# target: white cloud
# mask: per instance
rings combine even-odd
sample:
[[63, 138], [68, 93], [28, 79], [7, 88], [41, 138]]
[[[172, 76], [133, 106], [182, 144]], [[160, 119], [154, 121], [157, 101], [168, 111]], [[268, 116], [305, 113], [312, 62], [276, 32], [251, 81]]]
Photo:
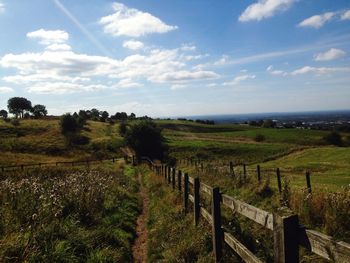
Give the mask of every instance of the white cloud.
[[185, 71], [169, 72], [165, 73], [161, 75], [157, 76], [156, 75], [152, 77], [152, 81], [161, 83], [168, 82], [179, 82], [196, 80], [213, 79], [220, 77], [219, 76], [219, 75], [211, 71], [197, 71], [193, 72], [191, 71], [187, 71], [183, 70]]
[[345, 56], [346, 54], [346, 52], [340, 49], [332, 48], [327, 51], [323, 53], [319, 53], [314, 56], [314, 60], [317, 61], [328, 61], [337, 59]]
[[0, 59], [0, 66], [7, 68], [15, 68], [20, 71], [20, 75], [41, 74], [48, 74], [48, 76], [84, 76], [84, 77], [105, 75], [112, 72], [114, 68], [118, 65], [118, 61], [106, 57], [98, 56], [93, 56], [82, 54], [78, 54], [71, 51], [45, 51], [40, 53], [25, 53], [17, 55], [11, 54], [7, 54]]
[[181, 48], [182, 51], [194, 51], [196, 50], [196, 46], [189, 44], [183, 44]]
[[266, 70], [272, 75], [280, 75], [284, 76], [288, 75], [288, 73], [284, 71], [280, 70], [274, 70], [272, 65], [268, 66]]
[[14, 91], [12, 88], [8, 87], [0, 87], [0, 94], [5, 93], [9, 93]]
[[278, 13], [282, 12], [288, 9], [292, 6], [292, 4], [296, 2], [296, 0], [257, 0], [259, 1], [255, 3], [248, 6], [242, 14], [240, 15], [239, 20], [241, 22], [245, 22], [254, 20], [259, 21], [263, 19], [271, 17]]
[[177, 26], [172, 26], [168, 25], [162, 21], [158, 18], [146, 12], [141, 11], [133, 8], [130, 8], [121, 3], [114, 3], [112, 6], [115, 12], [115, 13], [101, 18], [100, 23], [104, 28], [104, 32], [112, 35], [113, 36], [125, 36], [138, 37], [149, 34], [154, 33], [165, 33], [177, 29]]
[[223, 55], [220, 59], [214, 62], [214, 66], [222, 66], [228, 64], [232, 63], [231, 62], [229, 56], [225, 55]]
[[60, 50], [61, 51], [67, 51], [71, 50], [71, 47], [69, 45], [65, 44], [59, 44], [55, 43], [55, 44], [50, 45], [46, 47], [47, 50], [56, 51]]
[[39, 30], [27, 33], [27, 37], [33, 39], [38, 39], [40, 43], [44, 45], [59, 44], [64, 43], [69, 39], [69, 35], [67, 32], [60, 30], [49, 30], [39, 29]]
[[143, 86], [143, 84], [135, 82], [131, 79], [129, 78], [125, 78], [127, 79], [123, 79], [118, 82], [118, 83], [113, 86], [113, 88], [138, 88]]
[[250, 79], [254, 79], [257, 77], [254, 75], [247, 74], [245, 75], [241, 75], [234, 78], [233, 81], [228, 82], [224, 82], [223, 85], [226, 86], [238, 85], [240, 82], [245, 81]]
[[123, 43], [123, 47], [126, 48], [133, 50], [137, 50], [143, 48], [144, 46], [144, 44], [142, 42], [134, 40], [127, 40], [129, 41], [124, 41]]
[[350, 20], [350, 10], [348, 10], [344, 12], [341, 16], [341, 20]]
[[296, 75], [306, 74], [311, 73], [315, 73], [320, 75], [332, 73], [345, 73], [349, 72], [350, 74], [350, 67], [317, 67], [305, 66], [303, 67], [298, 69], [291, 72], [290, 74], [295, 76]]
[[308, 18], [304, 20], [297, 25], [300, 27], [312, 27], [317, 29], [321, 27], [326, 23], [330, 21], [336, 14], [337, 13], [332, 12], [328, 12], [320, 15], [315, 15]]
[[187, 88], [187, 85], [181, 84], [176, 84], [172, 85], [170, 89], [173, 90], [179, 90]]
[[5, 10], [5, 5], [2, 3], [0, 3], [0, 13], [4, 12]]
[[107, 86], [99, 84], [95, 84], [85, 85], [76, 83], [60, 82], [50, 82], [44, 83], [39, 82], [34, 85], [28, 86], [28, 92], [34, 93], [45, 94], [66, 94], [85, 91], [97, 91], [105, 89], [107, 89]]

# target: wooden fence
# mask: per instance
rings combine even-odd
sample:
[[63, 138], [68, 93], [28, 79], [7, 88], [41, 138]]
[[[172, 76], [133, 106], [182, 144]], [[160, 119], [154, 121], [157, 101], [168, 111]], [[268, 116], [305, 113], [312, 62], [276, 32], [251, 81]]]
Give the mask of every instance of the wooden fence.
[[[244, 262], [255, 263], [263, 262], [238, 240], [231, 234], [224, 230], [221, 221], [221, 205], [259, 224], [272, 232], [274, 247], [273, 245], [274, 262], [279, 263], [294, 263], [299, 262], [299, 246], [301, 246], [325, 259], [337, 262], [346, 263], [350, 263], [350, 244], [341, 241], [337, 242], [331, 237], [315, 231], [307, 229], [299, 224], [298, 215], [292, 214], [282, 216], [278, 214], [268, 212], [253, 206], [227, 195], [221, 193], [218, 187], [214, 188], [200, 181], [199, 177], [194, 178], [173, 167], [162, 164], [156, 164], [147, 158], [142, 158], [142, 161], [146, 161], [157, 175], [164, 177], [165, 182], [182, 195], [184, 208], [185, 213], [189, 213], [189, 202], [193, 202], [194, 223], [196, 226], [201, 218], [205, 219], [212, 227], [212, 234], [213, 250], [216, 262], [220, 262], [222, 258], [223, 244], [224, 242], [239, 255]], [[211, 199], [211, 210], [210, 212], [201, 206], [201, 197], [203, 193]], [[192, 185], [193, 190], [190, 194], [190, 185]]]
[[[283, 192], [282, 191], [282, 180], [281, 171], [279, 168], [273, 169], [274, 168], [266, 169], [262, 170], [260, 165], [256, 165], [256, 169], [247, 166], [245, 163], [235, 164], [231, 161], [229, 163], [223, 164], [219, 167], [216, 166], [214, 167], [209, 164], [205, 165], [200, 159], [189, 158], [185, 159], [179, 159], [177, 163], [182, 164], [189, 166], [194, 166], [197, 171], [216, 172], [223, 172], [227, 174], [232, 177], [241, 176], [243, 181], [247, 179], [248, 172], [256, 173], [256, 177], [259, 182], [262, 180], [262, 175], [263, 171], [266, 172], [273, 173], [276, 175], [277, 185], [279, 193]], [[311, 178], [311, 174], [309, 171], [305, 171], [305, 177], [306, 189], [308, 193], [312, 193], [311, 181], [310, 176]], [[238, 175], [237, 171], [239, 169], [243, 172]]]
[[[123, 158], [118, 158], [114, 157], [106, 159], [91, 160], [73, 161], [48, 162], [39, 163], [25, 164], [15, 165], [5, 166], [1, 166], [0, 169], [1, 172], [11, 171], [18, 170], [31, 169], [35, 168], [52, 167], [63, 166], [68, 167], [68, 166], [72, 167], [79, 166], [85, 166], [89, 167], [91, 165], [101, 163], [105, 161], [112, 161], [113, 163], [118, 160], [122, 160], [123, 159], [127, 161], [130, 158], [126, 156]], [[131, 160], [134, 164], [136, 158], [132, 157], [131, 156]]]

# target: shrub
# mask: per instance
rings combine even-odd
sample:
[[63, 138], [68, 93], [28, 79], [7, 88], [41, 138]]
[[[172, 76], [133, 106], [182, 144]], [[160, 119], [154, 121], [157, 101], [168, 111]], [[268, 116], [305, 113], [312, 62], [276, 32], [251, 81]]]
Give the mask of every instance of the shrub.
[[256, 142], [261, 142], [266, 140], [264, 139], [266, 139], [264, 135], [260, 134], [257, 134], [254, 139]]
[[133, 126], [126, 132], [125, 137], [126, 144], [135, 150], [137, 156], [139, 157], [143, 156], [147, 156], [151, 158], [163, 159], [166, 148], [165, 143], [165, 139], [161, 133], [161, 129], [153, 122], [149, 120], [145, 120]]
[[333, 145], [340, 146], [342, 145], [342, 139], [341, 135], [337, 132], [336, 131], [332, 131], [332, 132], [323, 137], [323, 140], [328, 143]]
[[78, 131], [79, 131], [80, 127], [81, 127], [78, 122], [76, 118], [75, 118], [70, 114], [68, 113], [61, 116], [60, 123], [61, 133], [65, 135], [69, 133], [74, 133]]
[[12, 125], [15, 126], [19, 126], [20, 124], [19, 120], [17, 119], [12, 119], [11, 122]]
[[127, 123], [124, 121], [123, 120], [120, 124], [119, 129], [119, 134], [123, 137], [125, 136], [127, 129]]

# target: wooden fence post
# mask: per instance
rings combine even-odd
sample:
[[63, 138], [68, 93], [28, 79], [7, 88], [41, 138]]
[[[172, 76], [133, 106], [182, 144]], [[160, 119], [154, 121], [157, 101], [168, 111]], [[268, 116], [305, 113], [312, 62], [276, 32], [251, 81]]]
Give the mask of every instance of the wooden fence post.
[[113, 156], [112, 160], [113, 164], [115, 162], [115, 158]]
[[222, 252], [223, 234], [221, 226], [221, 207], [220, 209], [221, 196], [220, 191], [218, 187], [216, 187], [212, 189], [212, 216], [213, 220], [212, 229], [213, 247], [215, 259], [215, 262], [220, 262], [222, 258]]
[[230, 161], [229, 166], [230, 171], [230, 175], [233, 176], [234, 174], [233, 167], [233, 163], [234, 162]]
[[188, 213], [188, 206], [189, 190], [189, 178], [187, 173], [185, 173], [184, 176], [184, 184], [183, 188], [184, 196], [184, 209], [185, 213]]
[[168, 171], [167, 172], [168, 180], [168, 184], [172, 183], [171, 182], [171, 167], [169, 166], [167, 166]]
[[172, 189], [175, 190], [175, 183], [176, 169], [174, 168], [172, 168]]
[[257, 165], [257, 176], [259, 183], [261, 180], [261, 176], [260, 165]]
[[299, 262], [299, 256], [298, 229], [299, 225], [298, 216], [296, 215], [285, 216], [281, 216], [274, 214], [273, 224], [274, 224], [273, 228], [274, 248], [274, 263], [295, 263]]
[[246, 169], [246, 164], [243, 164], [243, 169], [244, 181], [246, 181], [247, 172]]
[[193, 186], [194, 192], [194, 222], [196, 226], [198, 225], [200, 214], [200, 181], [199, 177], [195, 177], [197, 178], [194, 178], [194, 182]]
[[181, 183], [182, 179], [181, 181], [182, 174], [181, 170], [178, 170], [178, 180], [177, 178], [178, 182], [178, 190], [181, 194], [181, 190], [182, 182]]
[[278, 167], [276, 171], [277, 179], [279, 193], [283, 192], [282, 191], [281, 179], [280, 170]]
[[306, 177], [307, 189], [308, 193], [311, 193], [312, 192], [311, 185], [310, 177], [310, 173], [308, 170], [306, 173]]

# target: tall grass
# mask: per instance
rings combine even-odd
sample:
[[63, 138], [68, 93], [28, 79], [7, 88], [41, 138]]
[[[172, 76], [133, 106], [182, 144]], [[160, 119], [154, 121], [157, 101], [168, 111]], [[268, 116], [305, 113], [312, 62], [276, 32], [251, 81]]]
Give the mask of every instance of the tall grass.
[[0, 186], [0, 262], [46, 262], [50, 261], [59, 262], [115, 262], [132, 261], [131, 244], [134, 238], [135, 223], [139, 208], [138, 201], [136, 194], [138, 186], [132, 176], [117, 172], [98, 170], [81, 170], [52, 169], [48, 170], [36, 170], [26, 173], [15, 173], [3, 175]]

